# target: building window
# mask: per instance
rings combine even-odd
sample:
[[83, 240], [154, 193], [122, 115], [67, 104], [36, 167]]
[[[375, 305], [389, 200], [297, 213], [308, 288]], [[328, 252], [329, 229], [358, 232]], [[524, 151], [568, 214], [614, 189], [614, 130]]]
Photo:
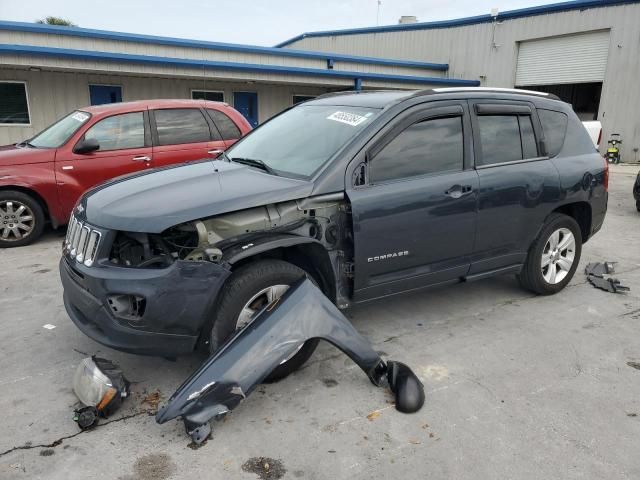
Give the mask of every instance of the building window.
[[313, 95], [293, 95], [293, 105], [317, 98]]
[[122, 102], [122, 87], [115, 85], [89, 85], [90, 101], [91, 105], [97, 105], [117, 103]]
[[0, 124], [15, 125], [30, 125], [30, 118], [27, 95], [26, 82], [0, 82]]
[[222, 102], [224, 101], [224, 93], [220, 91], [204, 90], [191, 90], [191, 98], [195, 100], [202, 100]]

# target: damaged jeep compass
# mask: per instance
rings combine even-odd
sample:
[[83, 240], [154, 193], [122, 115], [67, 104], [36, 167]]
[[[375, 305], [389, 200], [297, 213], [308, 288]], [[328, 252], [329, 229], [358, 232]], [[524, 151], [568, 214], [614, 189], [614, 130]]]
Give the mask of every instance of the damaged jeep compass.
[[[60, 267], [66, 311], [80, 330], [102, 344], [128, 352], [171, 357], [203, 347], [213, 352], [238, 330], [251, 323], [258, 313], [306, 274], [338, 308], [414, 289], [479, 279], [500, 274], [515, 274], [524, 288], [540, 294], [554, 294], [566, 286], [577, 269], [583, 243], [602, 227], [607, 205], [608, 169], [571, 106], [546, 93], [480, 88], [445, 88], [420, 91], [380, 91], [329, 94], [293, 107], [260, 126], [217, 159], [158, 169], [105, 183], [84, 194], [72, 212]], [[312, 353], [318, 340], [309, 340], [272, 373], [271, 379], [281, 378], [299, 367]]]

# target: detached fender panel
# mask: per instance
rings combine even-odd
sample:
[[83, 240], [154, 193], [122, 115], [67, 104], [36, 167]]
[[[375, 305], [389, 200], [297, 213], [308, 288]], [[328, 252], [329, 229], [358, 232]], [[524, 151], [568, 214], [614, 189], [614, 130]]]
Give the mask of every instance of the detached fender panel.
[[181, 385], [156, 415], [156, 422], [163, 423], [181, 416], [188, 431], [196, 442], [203, 441], [209, 433], [208, 421], [237, 407], [268, 375], [275, 367], [295, 353], [305, 341], [316, 338], [326, 340], [344, 352], [365, 372], [375, 386], [388, 386], [401, 397], [397, 403], [400, 410], [410, 413], [418, 410], [424, 402], [424, 391], [421, 383], [409, 368], [402, 364], [393, 362], [386, 364], [365, 338], [361, 336], [337, 308], [312, 282], [305, 278], [293, 285], [283, 296], [266, 307], [255, 320], [237, 333]]

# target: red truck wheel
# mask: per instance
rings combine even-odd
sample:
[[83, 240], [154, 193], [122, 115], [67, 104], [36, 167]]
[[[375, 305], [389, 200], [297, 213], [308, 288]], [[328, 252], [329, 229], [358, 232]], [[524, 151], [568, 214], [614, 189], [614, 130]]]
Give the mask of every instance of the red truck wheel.
[[0, 248], [7, 248], [27, 245], [31, 243], [41, 236], [43, 230], [45, 219], [43, 210], [39, 202], [32, 197], [20, 191], [4, 190], [0, 192]]

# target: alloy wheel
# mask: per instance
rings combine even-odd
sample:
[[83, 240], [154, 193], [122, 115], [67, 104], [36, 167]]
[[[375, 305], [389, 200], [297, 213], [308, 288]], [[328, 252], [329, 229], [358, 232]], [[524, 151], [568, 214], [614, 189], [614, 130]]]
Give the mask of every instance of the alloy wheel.
[[33, 211], [26, 205], [19, 201], [13, 200], [2, 200], [0, 203], [0, 239], [9, 242], [22, 240], [31, 234], [35, 225], [35, 217]]
[[279, 284], [267, 287], [261, 290], [252, 297], [243, 307], [238, 317], [236, 324], [236, 331], [244, 327], [253, 321], [256, 316], [262, 309], [273, 301], [279, 298], [289, 289], [288, 285]]
[[541, 262], [542, 275], [545, 281], [550, 284], [557, 284], [563, 281], [569, 273], [574, 263], [576, 246], [576, 241], [572, 232], [566, 228], [559, 228], [552, 233], [546, 243], [542, 253]]
[[[254, 295], [243, 307], [238, 317], [236, 324], [236, 332], [252, 322], [261, 310], [275, 300], [281, 297], [289, 289], [289, 285], [278, 284], [264, 288]], [[304, 344], [302, 344], [286, 358], [279, 363], [281, 365], [288, 361], [300, 351]]]

